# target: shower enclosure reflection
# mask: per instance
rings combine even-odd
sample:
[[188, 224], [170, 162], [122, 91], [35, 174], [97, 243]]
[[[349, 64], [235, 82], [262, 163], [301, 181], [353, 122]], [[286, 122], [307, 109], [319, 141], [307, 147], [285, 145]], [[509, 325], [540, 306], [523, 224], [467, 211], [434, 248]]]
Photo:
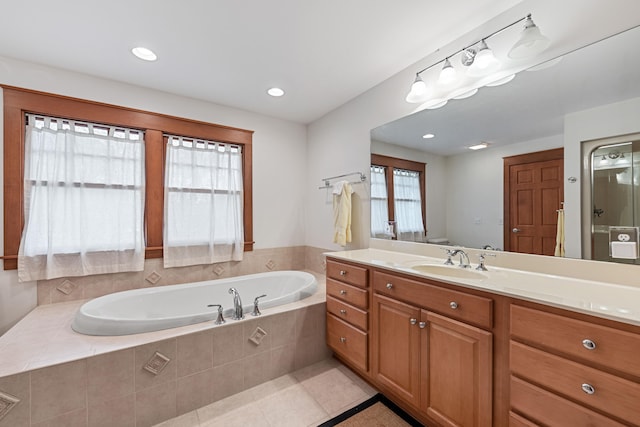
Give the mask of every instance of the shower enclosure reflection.
[[[591, 258], [595, 260], [639, 264], [637, 249], [637, 228], [640, 224], [640, 140], [632, 141], [597, 146], [591, 153], [590, 159], [591, 171], [591, 193], [593, 208], [593, 212], [591, 228]], [[629, 227], [630, 233], [625, 233], [619, 242], [618, 235], [614, 233], [621, 227]], [[623, 249], [629, 248], [629, 252], [617, 252], [616, 244]]]

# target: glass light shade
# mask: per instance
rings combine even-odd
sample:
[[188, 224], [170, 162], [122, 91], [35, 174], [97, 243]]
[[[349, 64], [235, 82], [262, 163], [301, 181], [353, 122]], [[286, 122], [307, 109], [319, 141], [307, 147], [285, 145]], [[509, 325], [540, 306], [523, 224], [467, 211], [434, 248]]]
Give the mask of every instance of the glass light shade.
[[438, 83], [443, 84], [448, 84], [453, 82], [456, 78], [457, 73], [455, 69], [451, 64], [447, 57], [444, 64], [439, 76]]
[[546, 36], [542, 35], [539, 28], [535, 24], [529, 16], [525, 23], [525, 27], [521, 34], [519, 39], [510, 50], [508, 53], [508, 57], [514, 59], [520, 59], [534, 56], [542, 52], [550, 45], [550, 41]]
[[492, 51], [483, 40], [481, 43], [479, 50], [475, 56], [473, 66], [481, 70], [485, 70], [495, 65], [498, 61], [495, 57]]
[[412, 85], [409, 93], [405, 98], [407, 102], [412, 103], [419, 103], [423, 102], [427, 99], [428, 95], [427, 85], [426, 84], [419, 75], [416, 75], [416, 79]]

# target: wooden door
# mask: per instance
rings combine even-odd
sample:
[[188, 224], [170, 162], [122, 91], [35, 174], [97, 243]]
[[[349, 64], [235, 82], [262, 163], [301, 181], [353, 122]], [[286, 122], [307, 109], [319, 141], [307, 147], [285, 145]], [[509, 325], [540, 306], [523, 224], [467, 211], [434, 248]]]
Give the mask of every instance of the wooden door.
[[383, 387], [414, 406], [419, 406], [420, 377], [419, 373], [420, 365], [420, 330], [417, 324], [420, 314], [420, 309], [377, 294], [373, 298], [372, 348], [374, 353], [372, 357], [372, 375]]
[[544, 255], [554, 255], [556, 240], [558, 211], [563, 200], [563, 149], [551, 150], [504, 158], [504, 173], [505, 195], [504, 199], [505, 215], [504, 246], [507, 251]]
[[422, 376], [421, 399], [421, 408], [431, 418], [444, 426], [483, 427], [492, 425], [492, 333], [431, 312], [421, 311], [421, 332], [421, 368]]

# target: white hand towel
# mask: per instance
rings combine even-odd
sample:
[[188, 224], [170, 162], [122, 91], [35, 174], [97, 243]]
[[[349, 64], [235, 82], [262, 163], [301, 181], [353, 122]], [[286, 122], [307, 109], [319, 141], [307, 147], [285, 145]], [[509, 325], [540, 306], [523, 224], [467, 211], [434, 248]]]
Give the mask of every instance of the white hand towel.
[[341, 192], [336, 194], [334, 185], [333, 205], [334, 221], [334, 235], [333, 242], [345, 247], [346, 244], [352, 240], [351, 231], [351, 195], [353, 191], [350, 184], [346, 181], [341, 181]]

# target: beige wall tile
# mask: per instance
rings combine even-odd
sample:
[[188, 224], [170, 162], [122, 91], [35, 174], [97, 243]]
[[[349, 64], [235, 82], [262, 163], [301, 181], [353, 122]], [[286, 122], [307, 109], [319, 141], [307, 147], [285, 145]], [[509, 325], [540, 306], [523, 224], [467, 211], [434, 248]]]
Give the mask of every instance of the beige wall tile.
[[214, 373], [213, 368], [177, 379], [177, 414], [183, 414], [209, 404], [213, 402], [213, 395], [212, 384], [214, 383], [213, 378]]
[[245, 390], [244, 381], [244, 365], [242, 359], [218, 366], [213, 369], [213, 376], [211, 384], [212, 388], [212, 400], [213, 402], [235, 394]]
[[193, 411], [171, 419], [156, 425], [155, 427], [195, 427], [200, 425], [197, 413], [198, 412]]
[[0, 427], [18, 427], [29, 426], [30, 414], [29, 415], [30, 405], [30, 380], [29, 373], [19, 374], [0, 378], [0, 391], [20, 399], [20, 402], [9, 411], [0, 421]]
[[177, 416], [176, 407], [176, 381], [170, 381], [136, 392], [135, 404], [136, 422], [136, 427], [148, 427]]
[[86, 398], [86, 360], [77, 361], [36, 370], [31, 373], [31, 423], [36, 423], [53, 418], [65, 413], [85, 408]]
[[[243, 323], [228, 323], [220, 327], [214, 328], [212, 331], [213, 337], [212, 341], [213, 349], [213, 360], [214, 366], [218, 366], [226, 364], [230, 362], [240, 360], [243, 356]], [[233, 322], [231, 319], [227, 322]]]
[[271, 364], [271, 352], [266, 351], [242, 359], [244, 376], [244, 387], [245, 389], [253, 387], [274, 378], [272, 373]]
[[41, 422], [32, 424], [33, 427], [87, 427], [87, 414], [86, 409], [82, 409], [63, 414], [48, 420]]
[[191, 334], [177, 338], [177, 377], [179, 378], [201, 371], [213, 368], [213, 333], [209, 331]]
[[276, 378], [291, 372], [295, 371], [295, 343], [291, 343], [271, 349], [271, 377]]
[[87, 383], [87, 398], [90, 406], [95, 402], [110, 401], [125, 395], [132, 395], [135, 389], [134, 375], [135, 369], [133, 348], [120, 351], [104, 354], [87, 359], [87, 370], [88, 374]]
[[[267, 316], [265, 317], [260, 317], [247, 319], [242, 322], [243, 328], [243, 357], [249, 356], [264, 352], [268, 352], [271, 348], [272, 333], [271, 322], [271, 316]], [[259, 328], [266, 333], [259, 342], [259, 345], [250, 340], [258, 328]]]
[[[167, 381], [175, 381], [176, 377], [176, 364], [177, 351], [176, 338], [164, 341], [140, 346], [135, 349], [135, 390], [138, 391], [148, 387], [152, 387]], [[157, 376], [143, 368], [154, 355], [156, 351], [170, 359], [169, 363], [166, 366]]]
[[296, 311], [288, 311], [270, 316], [271, 320], [271, 342], [272, 348], [295, 342], [296, 336]]
[[89, 403], [88, 418], [88, 427], [135, 427], [135, 394], [132, 394], [121, 396], [111, 400]]

